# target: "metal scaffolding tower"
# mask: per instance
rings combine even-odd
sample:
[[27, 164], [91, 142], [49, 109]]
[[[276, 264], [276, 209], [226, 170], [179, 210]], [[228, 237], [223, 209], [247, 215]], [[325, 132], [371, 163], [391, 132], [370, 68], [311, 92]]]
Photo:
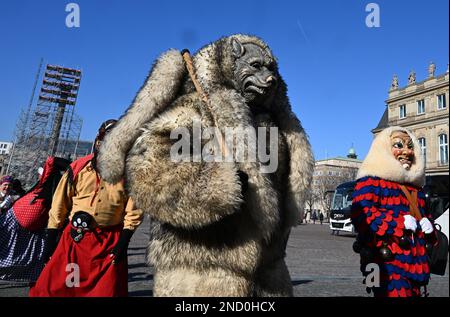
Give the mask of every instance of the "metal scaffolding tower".
[[81, 132], [82, 120], [75, 112], [75, 106], [81, 78], [81, 70], [52, 65], [47, 65], [44, 73], [40, 90], [35, 107], [32, 107], [35, 93], [36, 84], [40, 76], [41, 66], [40, 64], [28, 110], [22, 111], [16, 125], [14, 148], [10, 158], [9, 174], [20, 179], [27, 186], [31, 186], [38, 178], [37, 170], [44, 163], [48, 156], [58, 156], [72, 159], [74, 154], [67, 151], [66, 146], [68, 142], [78, 142]]

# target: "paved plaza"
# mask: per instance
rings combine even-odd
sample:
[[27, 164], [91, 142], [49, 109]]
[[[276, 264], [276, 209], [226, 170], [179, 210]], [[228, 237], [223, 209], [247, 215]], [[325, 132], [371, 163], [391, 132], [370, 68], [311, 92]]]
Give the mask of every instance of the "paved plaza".
[[[300, 297], [324, 297], [349, 296], [366, 297], [371, 295], [366, 293], [359, 270], [359, 256], [352, 251], [352, 245], [354, 237], [346, 235], [332, 236], [327, 224], [303, 224], [293, 229], [288, 243], [286, 260], [291, 275], [294, 288], [294, 295]], [[146, 250], [149, 237], [149, 221], [147, 217], [132, 239], [130, 245], [128, 253], [129, 269], [129, 295], [135, 297], [152, 296], [153, 274], [153, 268], [146, 265]], [[431, 296], [442, 297], [449, 297], [449, 278], [447, 265], [447, 271], [445, 276], [432, 275], [431, 281], [428, 288]], [[0, 282], [0, 297], [28, 297], [28, 286], [15, 283]]]

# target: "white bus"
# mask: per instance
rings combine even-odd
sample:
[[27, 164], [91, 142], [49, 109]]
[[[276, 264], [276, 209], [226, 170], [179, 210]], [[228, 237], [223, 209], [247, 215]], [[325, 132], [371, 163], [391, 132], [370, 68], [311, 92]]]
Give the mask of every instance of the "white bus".
[[352, 196], [354, 189], [356, 183], [354, 181], [343, 183], [337, 186], [333, 196], [332, 202], [330, 208], [330, 229], [332, 230], [332, 234], [337, 234], [338, 236], [340, 232], [344, 232], [352, 234], [356, 234], [355, 229], [351, 221], [351, 216]]

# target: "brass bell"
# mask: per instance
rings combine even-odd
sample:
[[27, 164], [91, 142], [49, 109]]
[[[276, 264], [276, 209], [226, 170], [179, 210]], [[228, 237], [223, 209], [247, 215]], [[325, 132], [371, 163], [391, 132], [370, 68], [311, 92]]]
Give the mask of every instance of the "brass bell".
[[379, 249], [379, 253], [382, 259], [382, 260], [387, 261], [392, 261], [394, 257], [391, 251], [387, 246], [384, 246]]
[[402, 236], [398, 241], [398, 245], [399, 245], [401, 249], [406, 250], [410, 248], [411, 246], [410, 242], [408, 238], [404, 236]]

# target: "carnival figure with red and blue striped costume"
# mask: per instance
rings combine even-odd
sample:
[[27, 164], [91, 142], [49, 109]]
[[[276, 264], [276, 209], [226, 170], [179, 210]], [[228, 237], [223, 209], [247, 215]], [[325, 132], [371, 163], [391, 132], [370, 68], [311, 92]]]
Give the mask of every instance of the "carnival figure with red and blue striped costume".
[[371, 272], [366, 268], [369, 263], [376, 263], [380, 270], [379, 285], [368, 287], [376, 297], [408, 297], [421, 295], [421, 287], [428, 284], [430, 276], [429, 259], [427, 251], [431, 249], [436, 240], [432, 220], [426, 209], [425, 196], [422, 190], [425, 180], [425, 173], [424, 162], [417, 140], [408, 130], [398, 127], [391, 127], [382, 131], [375, 139], [367, 156], [358, 172], [357, 181], [353, 195], [352, 214], [352, 221], [358, 232], [358, 237], [354, 247], [355, 251], [361, 254], [361, 270], [364, 276]]

